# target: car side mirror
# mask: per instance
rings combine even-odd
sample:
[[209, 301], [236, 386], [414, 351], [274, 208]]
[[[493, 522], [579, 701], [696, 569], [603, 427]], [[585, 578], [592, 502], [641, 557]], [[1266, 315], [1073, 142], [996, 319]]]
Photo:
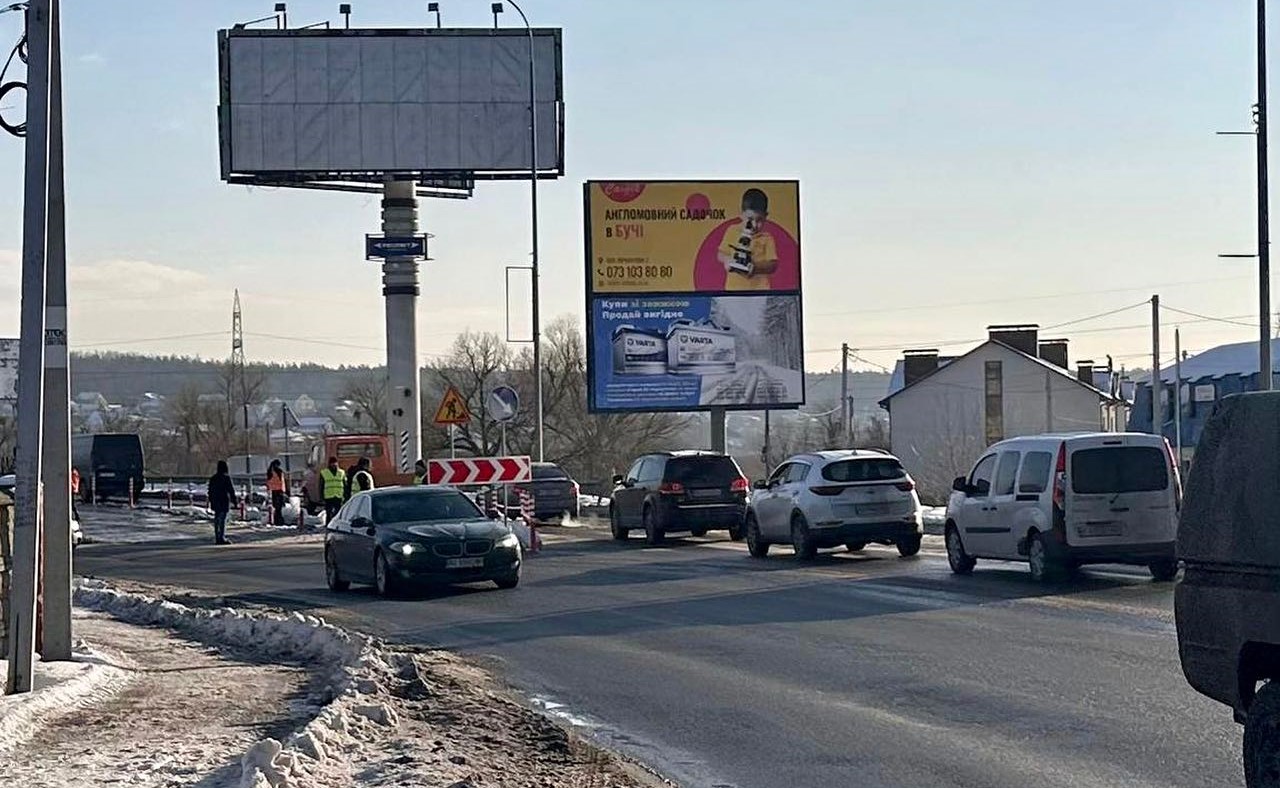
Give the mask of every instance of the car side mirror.
[[770, 489], [770, 485], [768, 480], [764, 479], [754, 481], [753, 488], [757, 490], [766, 490]]
[[371, 534], [372, 534], [375, 529], [375, 525], [373, 521], [366, 517], [356, 517], [351, 522], [352, 528], [355, 530], [363, 530]]
[[968, 483], [967, 478], [963, 476], [959, 476], [954, 479], [952, 487], [954, 491], [966, 494], [969, 494], [970, 490]]
[[501, 512], [495, 508], [491, 508], [486, 510], [486, 516], [491, 520], [500, 520], [502, 516]]

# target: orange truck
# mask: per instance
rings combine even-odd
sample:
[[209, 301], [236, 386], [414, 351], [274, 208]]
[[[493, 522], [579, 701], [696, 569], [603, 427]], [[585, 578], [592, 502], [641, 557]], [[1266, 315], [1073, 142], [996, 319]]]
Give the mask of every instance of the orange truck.
[[398, 471], [393, 453], [391, 436], [383, 434], [335, 434], [324, 436], [323, 440], [312, 446], [308, 459], [317, 473], [309, 475], [302, 489], [303, 502], [309, 512], [323, 508], [318, 471], [327, 465], [328, 457], [336, 457], [340, 468], [346, 470], [355, 465], [360, 458], [367, 457], [371, 465], [370, 469], [376, 487], [410, 484], [413, 478], [412, 471], [403, 474]]

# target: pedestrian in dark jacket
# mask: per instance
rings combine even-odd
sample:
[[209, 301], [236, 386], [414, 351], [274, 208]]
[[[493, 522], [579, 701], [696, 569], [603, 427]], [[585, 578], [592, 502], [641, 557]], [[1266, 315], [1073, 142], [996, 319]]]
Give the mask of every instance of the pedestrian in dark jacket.
[[227, 462], [219, 459], [215, 474], [209, 479], [207, 492], [209, 508], [214, 512], [214, 526], [215, 544], [224, 545], [231, 543], [225, 537], [226, 524], [230, 508], [238, 503], [238, 499], [234, 485], [229, 474]]

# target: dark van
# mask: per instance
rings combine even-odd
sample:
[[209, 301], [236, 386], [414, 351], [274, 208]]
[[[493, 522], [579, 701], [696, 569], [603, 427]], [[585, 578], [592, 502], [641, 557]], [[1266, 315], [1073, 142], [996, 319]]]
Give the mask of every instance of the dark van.
[[1187, 484], [1176, 548], [1186, 570], [1175, 591], [1175, 613], [1180, 657], [1185, 677], [1196, 690], [1232, 708], [1236, 721], [1244, 724], [1243, 755], [1247, 786], [1255, 788], [1280, 786], [1280, 531], [1276, 524], [1280, 503], [1280, 391], [1229, 396], [1218, 403], [1201, 436]]
[[130, 485], [135, 499], [142, 491], [144, 484], [144, 456], [139, 435], [131, 433], [104, 433], [89, 435], [72, 435], [72, 465], [80, 474], [80, 496], [85, 503], [91, 502], [95, 494], [100, 499], [111, 497], [126, 499], [130, 497]]

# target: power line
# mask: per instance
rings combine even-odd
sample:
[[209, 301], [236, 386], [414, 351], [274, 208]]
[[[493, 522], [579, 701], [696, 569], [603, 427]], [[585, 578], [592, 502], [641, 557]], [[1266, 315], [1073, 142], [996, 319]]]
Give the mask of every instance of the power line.
[[1039, 330], [1044, 331], [1052, 330], [1109, 316], [1141, 307], [1148, 306], [1150, 302], [1146, 300], [1138, 303], [1108, 311], [1043, 327]]
[[[1163, 309], [1176, 313], [1193, 317], [1206, 321], [1213, 322], [1218, 322], [1241, 326], [1249, 328], [1256, 328], [1256, 324], [1241, 322], [1233, 318], [1210, 316], [1165, 305], [1161, 305]], [[1249, 317], [1247, 315], [1239, 317]]]
[[[933, 347], [942, 348], [968, 344], [975, 344], [986, 341], [986, 337], [950, 340], [902, 342], [891, 344], [871, 346], [859, 346], [853, 350], [865, 352], [890, 351], [901, 350], [904, 346]], [[1239, 321], [1252, 315], [1216, 317], [1187, 312], [1183, 310], [1173, 310], [1195, 317], [1181, 323], [1215, 322], [1254, 328], [1254, 324]], [[1073, 330], [1072, 335], [1103, 333], [1143, 329], [1148, 330], [1152, 327], [1149, 322], [1144, 323]], [[1105, 313], [1044, 327], [1039, 330], [1050, 330], [1068, 325], [1084, 322], [1149, 304], [1149, 301], [1141, 304], [1125, 307]], [[806, 350], [805, 355], [836, 352], [841, 351], [839, 347]]]
[[228, 331], [221, 331], [197, 333], [191, 334], [150, 337], [130, 339], [111, 340], [93, 343], [76, 343], [74, 348], [91, 348], [115, 345], [140, 344], [154, 342], [217, 337], [222, 338], [227, 337]]
[[[1010, 298], [1001, 298], [960, 302], [947, 302], [896, 307], [888, 307], [869, 309], [854, 309], [831, 312], [814, 313], [810, 317], [839, 316], [853, 314], [874, 314], [989, 305], [1009, 303]], [[1106, 293], [1140, 292], [1155, 289], [1166, 289], [1210, 283], [1252, 279], [1249, 275], [1240, 277], [1200, 279], [1120, 288], [1109, 288]], [[1025, 296], [1018, 296], [1018, 301], [1050, 300], [1075, 297], [1098, 296], [1100, 291], [1094, 290]], [[1150, 303], [1144, 300], [1143, 304]]]

